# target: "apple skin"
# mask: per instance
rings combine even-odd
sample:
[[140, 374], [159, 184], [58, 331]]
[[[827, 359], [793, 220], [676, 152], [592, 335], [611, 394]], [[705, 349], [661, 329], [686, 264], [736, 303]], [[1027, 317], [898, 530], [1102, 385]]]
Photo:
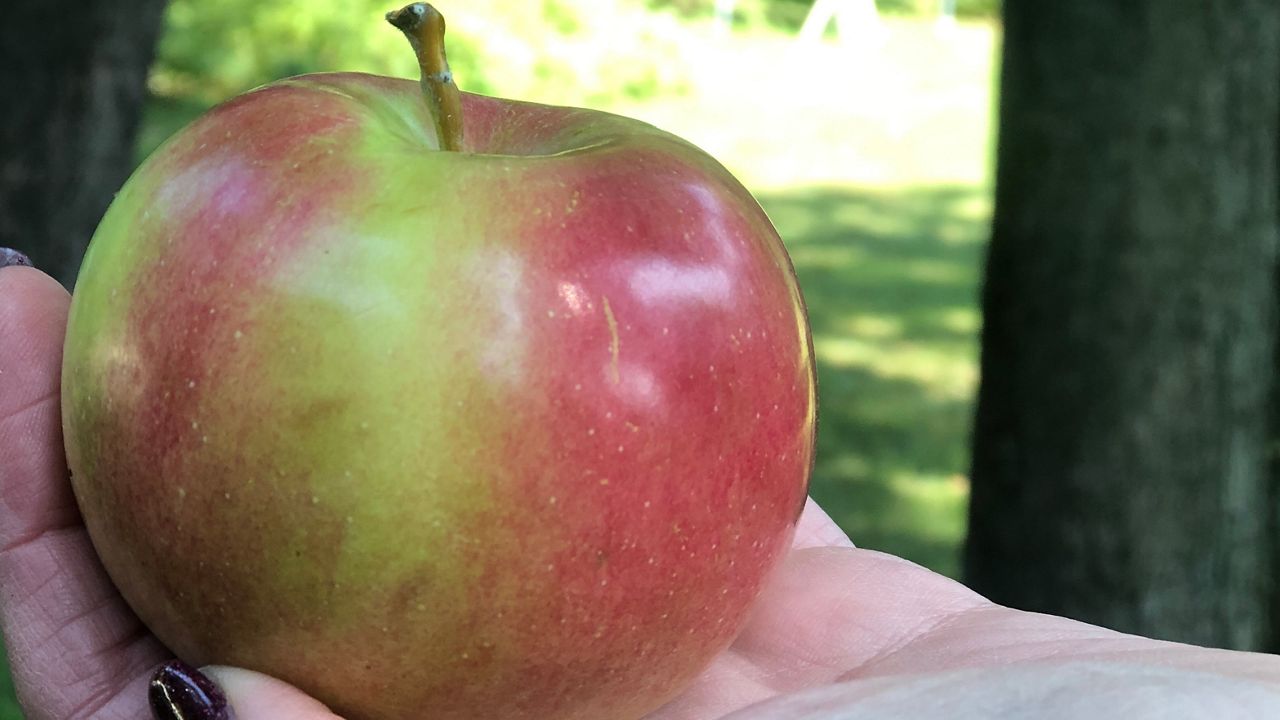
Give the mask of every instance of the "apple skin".
[[62, 400], [66, 443], [76, 497], [99, 555], [124, 597], [161, 641], [187, 662], [251, 667], [294, 683], [353, 720], [497, 718], [628, 720], [652, 711], [683, 688], [735, 637], [770, 570], [789, 546], [806, 494], [814, 447], [816, 378], [805, 310], [789, 259], [764, 211], [726, 170], [692, 145], [642, 123], [608, 114], [463, 95], [467, 153], [440, 152], [417, 83], [359, 74], [326, 74], [276, 82], [218, 106], [163, 146], [124, 186], [93, 239], [75, 292], [66, 345]]

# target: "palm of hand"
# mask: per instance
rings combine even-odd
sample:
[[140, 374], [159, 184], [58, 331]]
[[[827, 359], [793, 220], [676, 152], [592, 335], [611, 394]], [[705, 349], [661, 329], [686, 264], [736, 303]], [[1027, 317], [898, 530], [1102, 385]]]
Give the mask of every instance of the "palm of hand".
[[[1280, 659], [1155, 642], [1053, 617], [1018, 612], [995, 606], [958, 584], [899, 559], [856, 548], [812, 502], [798, 528], [795, 546], [767, 588], [742, 635], [687, 691], [646, 720], [737, 720], [944, 717], [1112, 717], [1172, 717], [1169, 702], [1133, 704], [1134, 689], [1156, 691], [1159, 697], [1195, 700], [1193, 717], [1251, 717], [1280, 708]], [[66, 482], [57, 391], [68, 298], [60, 287], [36, 271], [20, 269], [0, 273], [0, 554], [0, 620], [20, 696], [32, 720], [93, 717], [99, 720], [130, 720], [146, 715], [146, 684], [153, 670], [171, 657], [131, 613], [98, 564]], [[240, 719], [319, 720], [335, 717], [318, 703], [278, 681], [245, 671], [215, 670]]]

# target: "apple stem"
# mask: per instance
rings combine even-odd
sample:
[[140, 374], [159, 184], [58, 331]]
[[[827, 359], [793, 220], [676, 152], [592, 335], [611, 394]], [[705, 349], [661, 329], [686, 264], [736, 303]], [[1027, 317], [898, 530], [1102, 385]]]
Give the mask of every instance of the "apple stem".
[[434, 122], [440, 149], [447, 151], [461, 151], [463, 143], [463, 131], [461, 97], [446, 58], [444, 38], [445, 22], [443, 15], [429, 3], [417, 2], [386, 14], [386, 19], [407, 37], [417, 57], [421, 73], [421, 85], [428, 108]]

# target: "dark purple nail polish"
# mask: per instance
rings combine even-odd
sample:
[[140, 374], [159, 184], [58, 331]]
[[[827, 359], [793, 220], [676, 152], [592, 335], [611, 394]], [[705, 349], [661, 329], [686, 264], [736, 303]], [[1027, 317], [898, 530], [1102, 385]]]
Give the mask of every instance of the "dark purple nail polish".
[[234, 715], [222, 692], [209, 677], [179, 660], [174, 660], [160, 667], [153, 676], [149, 688], [149, 699], [153, 715], [156, 720], [234, 720]]
[[0, 268], [12, 266], [32, 266], [30, 259], [24, 254], [18, 251], [8, 248], [0, 247]]

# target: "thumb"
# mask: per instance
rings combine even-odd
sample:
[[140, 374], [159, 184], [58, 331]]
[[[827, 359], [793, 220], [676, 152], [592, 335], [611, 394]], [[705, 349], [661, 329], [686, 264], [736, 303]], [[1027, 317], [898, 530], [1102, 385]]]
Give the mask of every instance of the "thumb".
[[211, 666], [198, 670], [180, 661], [173, 661], [161, 667], [151, 681], [149, 697], [153, 715], [158, 720], [342, 720], [320, 702], [287, 683], [259, 673], [237, 668]]

